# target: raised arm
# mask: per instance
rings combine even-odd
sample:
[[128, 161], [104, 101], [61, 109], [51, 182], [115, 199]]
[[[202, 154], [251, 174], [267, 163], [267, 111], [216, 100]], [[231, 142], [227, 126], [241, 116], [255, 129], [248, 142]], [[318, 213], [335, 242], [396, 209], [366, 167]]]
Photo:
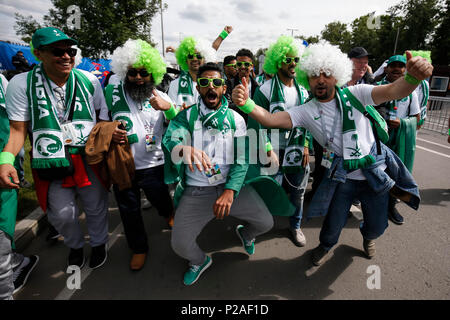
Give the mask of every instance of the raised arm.
[[273, 128], [292, 129], [293, 124], [289, 114], [286, 112], [278, 112], [273, 114], [269, 112], [265, 109], [257, 105], [249, 98], [248, 91], [248, 84], [245, 76], [242, 80], [242, 84], [237, 85], [233, 90], [232, 95], [232, 99], [235, 104], [240, 107], [242, 111], [246, 113], [255, 120], [259, 123], [268, 128]]
[[372, 98], [375, 104], [378, 105], [385, 102], [404, 98], [414, 91], [421, 80], [423, 80], [431, 76], [434, 67], [425, 59], [419, 56], [413, 57], [409, 51], [406, 52], [407, 62], [406, 67], [407, 73], [404, 77], [400, 78], [394, 82], [389, 84], [374, 87], [372, 94]]
[[217, 51], [225, 38], [231, 33], [233, 29], [232, 26], [225, 26], [223, 30], [219, 36], [215, 39], [212, 45], [213, 48]]

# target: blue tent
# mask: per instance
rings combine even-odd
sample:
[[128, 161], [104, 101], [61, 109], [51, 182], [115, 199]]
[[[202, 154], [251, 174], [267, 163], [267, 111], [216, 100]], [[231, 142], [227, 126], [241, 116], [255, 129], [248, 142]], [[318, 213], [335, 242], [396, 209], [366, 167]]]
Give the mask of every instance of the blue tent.
[[[28, 61], [31, 66], [34, 63], [39, 63], [32, 54], [29, 46], [8, 43], [6, 42], [0, 41], [0, 71], [5, 70], [15, 70], [15, 68], [12, 64], [12, 58], [18, 51], [22, 51], [25, 57]], [[99, 80], [102, 85], [103, 85], [106, 76], [110, 71], [110, 60], [104, 59], [94, 60], [86, 58], [83, 58], [82, 62], [76, 68], [88, 71], [94, 74]]]

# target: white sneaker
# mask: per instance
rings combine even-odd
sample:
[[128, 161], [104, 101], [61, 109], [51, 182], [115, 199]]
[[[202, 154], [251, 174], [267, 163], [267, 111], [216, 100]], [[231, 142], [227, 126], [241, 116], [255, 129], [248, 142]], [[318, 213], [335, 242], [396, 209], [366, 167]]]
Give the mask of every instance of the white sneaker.
[[306, 240], [305, 236], [299, 227], [299, 229], [290, 228], [290, 230], [292, 234], [294, 242], [296, 245], [302, 247], [306, 245]]

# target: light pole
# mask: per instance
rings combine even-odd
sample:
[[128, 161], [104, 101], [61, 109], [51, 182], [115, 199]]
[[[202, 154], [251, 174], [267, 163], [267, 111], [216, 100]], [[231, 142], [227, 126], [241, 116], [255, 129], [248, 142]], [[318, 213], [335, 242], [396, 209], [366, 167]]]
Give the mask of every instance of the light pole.
[[399, 34], [399, 26], [397, 29], [397, 33], [395, 42], [394, 51], [393, 55], [397, 54], [396, 53], [397, 46]]
[[160, 0], [160, 8], [161, 20], [161, 24], [162, 40], [162, 47], [163, 57], [165, 57], [165, 51], [164, 38], [163, 21], [163, 9], [162, 0]]
[[293, 38], [293, 33], [294, 31], [298, 31], [298, 29], [288, 28], [287, 29], [287, 30], [291, 30], [291, 35]]

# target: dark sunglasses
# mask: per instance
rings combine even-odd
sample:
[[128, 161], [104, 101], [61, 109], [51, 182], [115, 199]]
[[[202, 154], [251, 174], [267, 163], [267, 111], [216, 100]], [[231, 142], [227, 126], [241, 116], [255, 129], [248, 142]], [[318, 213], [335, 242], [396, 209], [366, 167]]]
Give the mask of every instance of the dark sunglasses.
[[245, 68], [251, 67], [253, 64], [249, 62], [244, 62], [238, 61], [237, 63], [236, 61], [236, 66], [239, 68], [243, 66], [245, 66]]
[[187, 57], [189, 59], [193, 59], [195, 57], [199, 60], [201, 60], [203, 58], [201, 54], [197, 53], [195, 54], [188, 54]]
[[207, 87], [212, 82], [214, 87], [219, 87], [223, 86], [224, 82], [224, 79], [220, 78], [198, 78], [197, 81], [200, 87]]
[[287, 57], [282, 61], [286, 64], [290, 64], [294, 61], [296, 63], [298, 63], [300, 58], [298, 57]]
[[136, 77], [138, 73], [142, 77], [148, 77], [150, 75], [146, 69], [138, 69], [140, 70], [134, 69], [129, 69], [127, 73], [127, 75], [132, 77]]
[[77, 53], [77, 49], [75, 48], [71, 48], [65, 49], [59, 48], [49, 47], [44, 49], [50, 52], [56, 57], [62, 57], [66, 53], [71, 57], [75, 57]]

